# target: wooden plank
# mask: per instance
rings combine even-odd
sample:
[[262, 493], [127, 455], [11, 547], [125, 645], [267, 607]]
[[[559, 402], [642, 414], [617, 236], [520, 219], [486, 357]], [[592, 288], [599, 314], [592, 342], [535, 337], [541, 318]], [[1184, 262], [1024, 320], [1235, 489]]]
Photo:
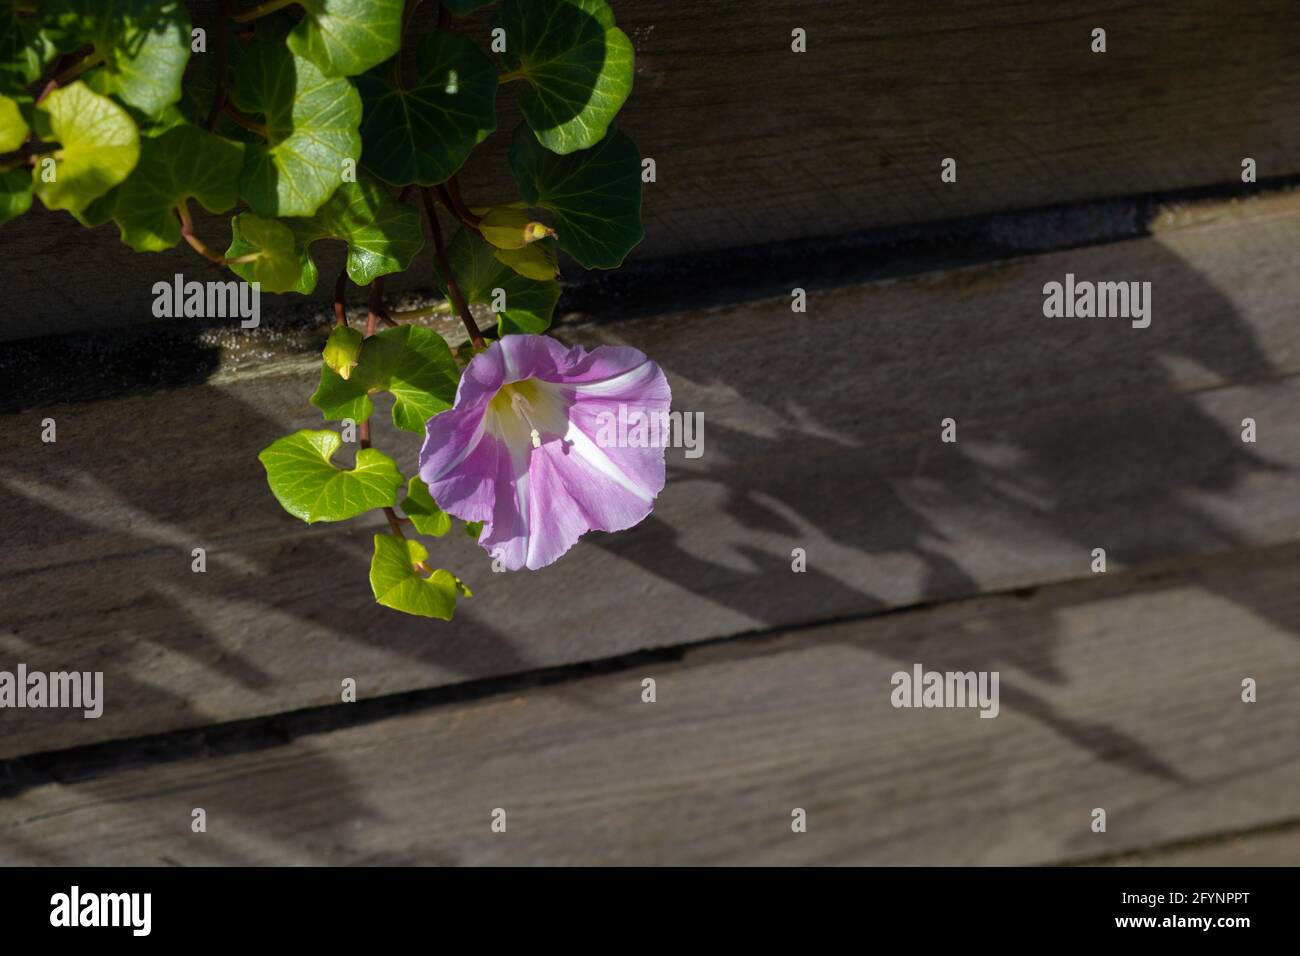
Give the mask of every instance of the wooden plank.
[[[1299, 330], [1291, 318], [1300, 280], [1286, 252], [1300, 242], [1300, 196], [1177, 220], [1151, 239], [816, 294], [806, 315], [792, 316], [785, 299], [565, 332], [574, 339], [631, 343], [656, 357], [668, 371], [678, 409], [705, 413], [704, 457], [670, 453], [670, 480], [652, 519], [628, 534], [589, 537], [556, 565], [537, 574], [491, 575], [482, 551], [458, 534], [434, 545], [437, 559], [465, 575], [477, 592], [450, 626], [374, 608], [365, 580], [373, 526], [307, 529], [281, 512], [265, 488], [255, 452], [290, 429], [317, 424], [306, 374], [260, 375], [168, 394], [166, 402], [139, 397], [1, 418], [0, 508], [6, 516], [6, 546], [0, 553], [0, 665], [105, 671], [111, 705], [99, 721], [33, 710], [0, 712], [0, 757], [332, 703], [342, 677], [354, 676], [371, 696], [953, 598], [1086, 576], [1094, 547], [1106, 547], [1111, 568], [1300, 539]], [[1047, 319], [1041, 315], [1041, 286], [1066, 273], [1151, 280], [1156, 312], [1151, 328], [1138, 331], [1115, 321]], [[384, 429], [377, 440], [409, 469], [416, 441]], [[59, 442], [39, 443], [40, 421], [49, 413], [59, 420]], [[940, 420], [951, 415], [960, 423], [956, 445], [939, 442]], [[190, 548], [209, 548], [207, 574], [190, 573]], [[1259, 422], [1258, 444], [1240, 442], [1243, 418]], [[791, 574], [791, 551], [807, 550], [809, 572]]]
[[[1292, 106], [1300, 92], [1300, 50], [1290, 40], [1300, 28], [1300, 8], [1288, 0], [1257, 0], [1245, 6], [1200, 0], [1121, 5], [1105, 0], [1045, 0], [1031, 5], [1010, 0], [960, 5], [911, 0], [868, 11], [860, 0], [792, 4], [785, 0], [616, 1], [617, 16], [637, 48], [636, 88], [620, 121], [659, 169], [645, 199], [646, 242], [635, 256], [648, 259], [1035, 206], [1212, 184], [1239, 184], [1243, 156], [1256, 159], [1261, 179], [1300, 173], [1300, 119]], [[203, 264], [186, 248], [147, 257], [132, 254], [116, 240], [112, 225], [87, 233], [65, 216], [37, 212], [5, 227], [0, 282], [12, 307], [0, 325], [0, 340], [152, 321], [152, 283], [176, 272], [199, 274]], [[499, 130], [466, 170], [465, 189], [472, 202], [497, 201], [510, 190], [505, 149], [517, 121], [510, 90]], [[199, 229], [215, 243], [229, 231], [222, 217], [206, 217]], [[941, 184], [938, 170], [944, 156], [958, 159], [958, 183]], [[396, 288], [432, 283], [428, 259]], [[790, 52], [791, 29], [808, 30], [808, 53]], [[1091, 30], [1108, 30], [1107, 53], [1091, 53]], [[484, 15], [465, 28], [481, 38], [488, 25]], [[321, 275], [333, 275], [339, 257], [326, 255]], [[326, 280], [314, 300], [324, 306], [332, 285]]]
[[1247, 866], [1300, 866], [1300, 825], [1294, 825], [1267, 828], [1260, 831], [1233, 835], [1128, 854], [1105, 862], [1110, 866], [1172, 866], [1185, 867], [1208, 866], [1242, 867]]
[[[1300, 746], [1293, 731], [1300, 719], [1300, 545], [1136, 574], [1101, 576], [1024, 595], [988, 596], [928, 609], [697, 648], [678, 663], [648, 663], [618, 672], [296, 737], [282, 746], [141, 766], [78, 782], [33, 784], [0, 801], [0, 860], [9, 863], [106, 864], [735, 864], [1030, 864], [1080, 860], [1300, 817]], [[894, 709], [891, 675], [919, 663], [927, 670], [999, 672], [999, 716], [982, 720], [975, 709]], [[1240, 701], [1242, 678], [1258, 679], [1258, 703]], [[206, 810], [207, 833], [190, 832], [191, 811]], [[791, 832], [792, 809], [807, 811], [807, 833]], [[506, 833], [489, 829], [495, 808], [506, 810]], [[656, 680], [656, 702], [642, 702], [643, 678]], [[1098, 806], [1108, 813], [1105, 833], [1090, 829]]]

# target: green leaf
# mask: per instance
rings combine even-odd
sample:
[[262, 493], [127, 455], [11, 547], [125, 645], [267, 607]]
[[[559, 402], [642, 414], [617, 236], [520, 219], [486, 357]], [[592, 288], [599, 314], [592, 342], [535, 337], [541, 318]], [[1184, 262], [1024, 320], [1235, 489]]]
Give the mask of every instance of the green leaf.
[[397, 490], [405, 481], [392, 459], [373, 448], [363, 448], [357, 452], [355, 469], [342, 470], [330, 462], [341, 445], [341, 439], [337, 432], [302, 430], [278, 440], [259, 453], [271, 490], [284, 509], [292, 515], [306, 522], [347, 520], [373, 509], [395, 505]]
[[457, 17], [463, 17], [496, 1], [494, 0], [443, 0], [442, 5], [448, 9], [451, 14]]
[[[459, 288], [468, 303], [484, 304], [492, 308], [497, 304], [496, 290], [501, 289], [505, 295], [504, 310], [497, 315], [501, 335], [517, 332], [540, 333], [548, 327], [561, 292], [559, 283], [553, 280], [540, 281], [521, 275], [496, 257], [497, 250], [464, 227], [454, 237], [448, 248], [448, 261]], [[449, 294], [445, 277], [439, 274], [439, 283], [444, 295]]]
[[450, 530], [452, 523], [450, 515], [440, 509], [431, 496], [425, 483], [417, 475], [408, 482], [408, 495], [401, 505], [403, 513], [410, 519], [419, 533], [441, 538]]
[[527, 82], [531, 88], [519, 97], [520, 110], [540, 143], [560, 155], [591, 147], [601, 140], [633, 88], [634, 52], [629, 38], [614, 25], [614, 15], [606, 0], [507, 0], [493, 23], [506, 30], [506, 51], [502, 56], [509, 70]]
[[381, 332], [364, 340], [358, 365], [349, 379], [345, 379], [323, 364], [318, 388], [310, 400], [330, 420], [352, 419], [357, 422], [367, 421], [374, 410], [370, 392], [385, 391], [394, 395], [393, 418], [395, 426], [422, 434], [429, 418], [452, 406], [459, 381], [459, 369], [446, 343], [435, 331], [418, 326], [404, 326]]
[[616, 130], [592, 149], [560, 157], [541, 148], [522, 126], [515, 133], [509, 160], [522, 197], [527, 204], [551, 210], [560, 247], [586, 268], [616, 268], [644, 236], [641, 220], [641, 159], [636, 147], [622, 131]]
[[501, 250], [519, 250], [542, 239], [555, 236], [555, 231], [533, 220], [522, 203], [495, 206], [482, 210], [470, 210], [481, 216], [477, 225], [480, 233], [487, 242]]
[[136, 125], [122, 108], [106, 97], [91, 91], [84, 83], [76, 82], [69, 86], [50, 92], [35, 110], [35, 123], [38, 135], [45, 141], [60, 143], [59, 148], [49, 155], [54, 159], [52, 180], [47, 182], [40, 162], [34, 167], [32, 176], [34, 192], [48, 208], [69, 210], [75, 214], [126, 178], [135, 167], [141, 151]]
[[32, 199], [32, 178], [27, 168], [23, 167], [0, 173], [0, 225], [25, 213], [30, 207]]
[[294, 291], [303, 294], [309, 294], [314, 290], [317, 279], [317, 270], [314, 262], [291, 228], [282, 222], [246, 212], [231, 219], [232, 241], [225, 254], [228, 260], [256, 254], [256, 260], [244, 263], [232, 263], [229, 268], [238, 276], [249, 282], [259, 282], [263, 291], [274, 293]]
[[328, 78], [309, 60], [292, 54], [271, 35], [259, 39], [237, 65], [232, 99], [242, 112], [264, 116], [268, 143], [248, 145], [241, 180], [241, 194], [255, 213], [271, 216], [312, 216], [333, 193], [361, 154], [359, 128], [362, 101], [347, 78]]
[[181, 240], [181, 229], [176, 210], [189, 199], [194, 198], [211, 213], [222, 213], [233, 207], [238, 199], [238, 182], [244, 154], [244, 145], [231, 142], [188, 123], [182, 123], [155, 137], [142, 140], [139, 164], [117, 191], [112, 215], [119, 227], [122, 241], [137, 251], [160, 251], [174, 246]]
[[464, 529], [468, 536], [476, 540], [480, 537], [485, 522], [481, 521], [476, 521], [472, 522], [466, 522]]
[[97, 92], [115, 97], [153, 117], [180, 99], [182, 77], [190, 53], [191, 31], [189, 16], [181, 0], [42, 0], [40, 7], [41, 23], [58, 47], [66, 52], [92, 43], [94, 55], [104, 62], [85, 74], [86, 83]]
[[29, 133], [29, 128], [27, 124], [17, 101], [6, 96], [0, 94], [0, 153], [8, 153], [19, 149], [26, 140]]
[[352, 281], [360, 286], [367, 286], [377, 277], [406, 270], [423, 245], [420, 212], [412, 206], [397, 202], [383, 185], [364, 173], [358, 181], [344, 183], [312, 217], [286, 220], [304, 248], [319, 239], [338, 239], [348, 244], [347, 272]]
[[551, 242], [536, 242], [518, 249], [496, 249], [493, 254], [497, 260], [508, 266], [520, 275], [541, 282], [556, 280], [558, 273], [555, 245]]
[[446, 570], [434, 570], [431, 576], [426, 577], [416, 571], [415, 565], [424, 563], [428, 556], [427, 549], [418, 542], [389, 535], [375, 535], [370, 581], [377, 603], [406, 613], [445, 620], [452, 620], [458, 594], [469, 597], [472, 593], [460, 580]]
[[361, 73], [392, 57], [400, 48], [404, 0], [298, 0], [306, 14], [288, 36], [288, 46], [294, 53], [311, 61], [327, 76], [349, 76]]
[[57, 50], [41, 29], [36, 19], [18, 14], [19, 0], [0, 0], [0, 90], [11, 93], [23, 93], [23, 88], [36, 82], [57, 54]]
[[325, 365], [346, 380], [350, 378], [357, 364], [363, 340], [362, 333], [345, 325], [337, 325], [332, 329], [322, 353], [322, 358]]
[[365, 145], [363, 163], [379, 177], [395, 185], [433, 185], [446, 181], [464, 163], [470, 152], [496, 128], [495, 100], [498, 82], [496, 68], [471, 40], [460, 34], [438, 31], [424, 37], [417, 50], [418, 85], [406, 91], [395, 85], [387, 69], [356, 78], [364, 103], [362, 134]]

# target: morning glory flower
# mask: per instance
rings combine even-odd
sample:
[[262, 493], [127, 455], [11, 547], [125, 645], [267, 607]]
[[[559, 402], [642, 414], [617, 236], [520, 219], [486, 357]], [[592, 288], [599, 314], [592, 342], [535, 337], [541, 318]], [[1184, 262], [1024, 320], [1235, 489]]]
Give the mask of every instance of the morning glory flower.
[[542, 335], [507, 335], [473, 358], [463, 374], [453, 407], [429, 419], [418, 470], [440, 508], [462, 520], [485, 522], [478, 542], [509, 570], [544, 568], [559, 558], [588, 530], [612, 532], [634, 527], [648, 515], [665, 482], [663, 445], [609, 440], [611, 418], [661, 420], [668, 414], [672, 394], [662, 370], [641, 352], [631, 347], [601, 346], [590, 352], [579, 346], [570, 348]]

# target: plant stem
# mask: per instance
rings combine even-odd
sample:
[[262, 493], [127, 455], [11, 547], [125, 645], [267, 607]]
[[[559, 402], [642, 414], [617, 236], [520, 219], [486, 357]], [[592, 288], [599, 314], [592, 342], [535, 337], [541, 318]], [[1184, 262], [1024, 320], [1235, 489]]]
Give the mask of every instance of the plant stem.
[[335, 324], [339, 326], [347, 326], [346, 307], [346, 289], [347, 275], [346, 266], [340, 270], [334, 291], [334, 302]]
[[93, 48], [90, 53], [55, 76], [51, 81], [55, 86], [64, 86], [76, 79], [88, 70], [104, 62], [104, 54]]
[[235, 15], [231, 18], [238, 23], [245, 23], [271, 14], [291, 4], [294, 0], [268, 0], [251, 9]]
[[210, 131], [214, 129], [228, 98], [228, 55], [229, 33], [228, 24], [230, 0], [218, 0], [216, 34], [216, 88], [210, 110], [205, 123], [205, 128]]
[[457, 310], [476, 349], [482, 349], [486, 347], [483, 337], [461, 292], [455, 277], [452, 272], [447, 254], [443, 235], [431, 197], [431, 188], [423, 187], [421, 191], [425, 213], [430, 225], [440, 271], [446, 282], [449, 295]]
[[192, 220], [188, 210], [187, 199], [174, 207], [181, 224], [181, 235], [191, 247], [205, 258], [217, 265], [225, 267], [235, 264], [250, 262], [256, 260], [260, 254], [252, 254], [231, 259], [225, 257], [209, 247], [194, 234]]
[[390, 312], [389, 319], [396, 323], [407, 322], [449, 313], [453, 311], [453, 304], [449, 301], [443, 301], [430, 306], [418, 309]]
[[223, 105], [223, 111], [237, 124], [269, 140], [267, 128], [264, 124], [257, 122], [241, 112], [228, 100]]

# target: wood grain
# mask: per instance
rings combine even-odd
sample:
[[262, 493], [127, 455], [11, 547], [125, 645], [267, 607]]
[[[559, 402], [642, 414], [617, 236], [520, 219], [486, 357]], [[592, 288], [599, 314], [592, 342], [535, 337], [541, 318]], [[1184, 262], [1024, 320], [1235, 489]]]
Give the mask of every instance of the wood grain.
[[[65, 864], [809, 864], [1030, 864], [1084, 859], [1300, 818], [1300, 591], [1300, 547], [1292, 546], [1135, 574], [1109, 575], [1020, 595], [988, 596], [939, 607], [694, 649], [679, 663], [660, 663], [291, 739], [281, 746], [138, 767], [78, 782], [40, 784], [0, 799], [0, 862]], [[938, 671], [998, 670], [1001, 712], [987, 720], [971, 709], [894, 709], [890, 674], [917, 664]], [[1258, 679], [1258, 703], [1240, 701], [1242, 678]], [[207, 812], [207, 833], [190, 832], [191, 810]], [[792, 809], [807, 811], [807, 833], [791, 832]], [[495, 808], [506, 810], [506, 833], [489, 829]], [[1089, 827], [1098, 806], [1108, 813], [1104, 834]], [[644, 678], [656, 680], [656, 702], [641, 701]]]
[[[704, 457], [670, 453], [670, 480], [651, 519], [630, 533], [589, 536], [558, 564], [535, 574], [492, 575], [483, 552], [459, 533], [433, 545], [436, 559], [464, 575], [477, 593], [451, 625], [404, 617], [374, 606], [365, 580], [373, 525], [306, 528], [281, 512], [267, 491], [255, 452], [290, 429], [318, 425], [308, 373], [262, 374], [171, 393], [165, 403], [138, 397], [0, 418], [0, 503], [7, 546], [0, 553], [0, 665], [105, 671], [110, 705], [97, 722], [52, 711], [0, 711], [0, 757], [334, 703], [344, 676], [372, 696], [746, 633], [1087, 576], [1094, 547], [1106, 548], [1111, 569], [1300, 540], [1300, 331], [1293, 319], [1300, 283], [1291, 252], [1300, 242], [1300, 196], [1171, 213], [1154, 238], [816, 294], [803, 316], [782, 299], [567, 331], [569, 338], [635, 344], [662, 363], [673, 385], [675, 408], [705, 414]], [[1044, 319], [1041, 285], [1069, 270], [1083, 277], [1151, 280], [1155, 312], [1149, 330], [1115, 320]], [[417, 439], [377, 428], [377, 442], [410, 469]], [[208, 548], [208, 573], [191, 573], [191, 547]], [[58, 419], [58, 443], [39, 442], [41, 418]], [[957, 444], [939, 441], [945, 416], [958, 422]], [[793, 548], [807, 549], [808, 573], [791, 573]], [[1240, 441], [1246, 416], [1258, 423], [1258, 443]]]
[[[786, 0], [623, 1], [613, 5], [638, 54], [634, 92], [620, 120], [659, 171], [645, 198], [646, 242], [634, 255], [648, 259], [1081, 200], [1239, 182], [1243, 157], [1256, 159], [1261, 180], [1300, 173], [1300, 48], [1290, 40], [1300, 28], [1300, 8], [1290, 0], [1261, 0], [1228, 6], [1216, 0], [1120, 4], [1107, 0], [959, 3], [907, 0], [865, 13], [861, 0], [793, 4]], [[204, 265], [185, 247], [160, 255], [134, 255], [117, 241], [113, 225], [86, 232], [65, 215], [38, 210], [0, 232], [0, 285], [12, 306], [0, 324], [0, 340], [152, 321], [152, 284], [177, 272], [200, 277]], [[465, 191], [473, 203], [502, 200], [512, 187], [504, 152], [517, 121], [512, 91], [506, 91], [499, 129], [465, 171]], [[224, 217], [204, 217], [198, 229], [215, 246], [229, 233]], [[428, 255], [393, 289], [432, 284]], [[958, 159], [958, 182], [940, 183], [940, 161]], [[794, 27], [808, 31], [808, 53], [789, 50]], [[1108, 30], [1107, 53], [1091, 53], [1091, 30]], [[472, 36], [486, 37], [486, 15], [464, 25]], [[322, 255], [322, 275], [334, 276], [339, 255]], [[323, 281], [314, 301], [327, 304], [331, 283]]]

